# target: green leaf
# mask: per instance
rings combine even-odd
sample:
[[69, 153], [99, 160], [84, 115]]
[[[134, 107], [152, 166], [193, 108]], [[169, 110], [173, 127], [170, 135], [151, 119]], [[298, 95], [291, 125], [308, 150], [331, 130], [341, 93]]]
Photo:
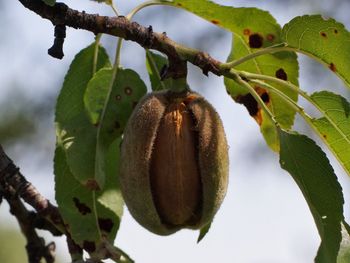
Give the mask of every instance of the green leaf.
[[43, 2], [50, 6], [54, 6], [56, 2], [56, 0], [43, 0]]
[[[95, 75], [88, 84], [84, 98], [84, 102], [86, 110], [93, 125], [97, 125], [100, 121], [101, 115], [105, 105], [106, 98], [109, 97], [108, 100], [106, 112], [109, 123], [105, 126], [109, 126], [111, 133], [114, 128], [119, 126], [118, 133], [120, 136], [132, 111], [141, 97], [146, 93], [147, 89], [144, 83], [136, 72], [130, 69], [125, 69], [119, 68], [113, 85], [111, 94], [108, 96], [108, 91], [112, 77], [113, 69], [107, 69], [102, 69], [98, 72]], [[112, 123], [117, 118], [112, 116], [118, 116], [119, 123]]]
[[108, 5], [112, 5], [112, 0], [90, 0], [93, 1], [100, 3], [104, 3]]
[[[79, 53], [74, 59], [66, 76], [56, 107], [57, 141], [55, 160], [56, 199], [63, 217], [67, 224], [74, 240], [88, 251], [99, 244], [106, 235], [110, 241], [113, 241], [119, 226], [123, 203], [119, 188], [118, 178], [120, 134], [113, 133], [108, 139], [108, 144], [101, 155], [105, 165], [104, 175], [98, 175], [105, 180], [105, 186], [101, 189], [103, 184], [97, 185], [102, 180], [96, 181], [95, 164], [98, 127], [91, 124], [85, 110], [83, 99], [87, 88], [93, 75], [94, 61], [97, 61], [95, 68], [98, 70], [110, 65], [106, 52], [99, 46], [96, 59], [95, 45], [91, 45]], [[99, 188], [101, 191], [90, 191]]]
[[337, 261], [337, 263], [346, 263], [350, 262], [350, 246], [349, 242], [343, 247], [341, 247]]
[[[88, 84], [84, 98], [86, 109], [81, 112], [78, 116], [60, 127], [61, 132], [60, 136], [67, 155], [67, 160], [73, 174], [80, 182], [91, 189], [98, 189], [103, 187], [105, 174], [106, 154], [110, 143], [122, 134], [127, 121], [134, 107], [138, 101], [146, 92], [146, 87], [136, 72], [129, 69], [119, 69], [112, 87], [111, 94], [106, 94], [109, 92], [110, 82], [112, 78], [112, 69], [104, 68], [97, 72]], [[101, 115], [104, 110], [104, 117], [101, 121]]]
[[[276, 22], [268, 12], [260, 10], [256, 8], [235, 8], [231, 6], [223, 6], [207, 0], [182, 0], [164, 1], [168, 5], [172, 5], [176, 7], [184, 9], [210, 22], [215, 25], [240, 35], [247, 35], [247, 29], [252, 33], [261, 33], [263, 37], [267, 39], [268, 35], [262, 34], [265, 32], [254, 31], [255, 28], [261, 28], [263, 22], [265, 28], [270, 30], [264, 33], [270, 34], [278, 33], [280, 27], [276, 23]], [[268, 38], [275, 42], [274, 36]]]
[[[344, 230], [347, 232], [349, 237], [350, 237], [350, 225], [344, 220], [342, 221]], [[349, 241], [350, 243], [350, 240]]]
[[350, 111], [350, 104], [346, 99], [339, 95], [326, 91], [320, 91], [312, 94], [310, 97], [321, 111], [328, 119], [324, 117], [317, 119], [312, 119], [311, 121], [320, 134], [326, 144], [327, 144], [347, 173], [350, 175]]
[[[88, 83], [93, 76], [95, 47], [94, 43], [78, 53], [73, 60], [67, 73], [60, 93], [57, 101], [55, 115], [55, 121], [58, 123], [65, 123], [78, 115], [85, 110], [84, 108], [83, 97]], [[99, 47], [96, 67], [96, 71], [104, 67], [110, 67], [109, 57], [103, 47]]]
[[108, 155], [108, 170], [106, 180], [106, 186], [103, 191], [91, 191], [79, 183], [71, 173], [68, 165], [63, 147], [59, 142], [56, 148], [54, 161], [55, 183], [55, 188], [56, 200], [58, 204], [60, 212], [65, 222], [74, 241], [89, 252], [93, 247], [97, 247], [105, 236], [112, 243], [118, 230], [123, 210], [123, 200], [119, 188], [119, 184], [117, 179], [118, 175], [119, 157], [119, 146], [122, 138], [118, 138], [110, 147]]
[[[257, 57], [236, 67], [236, 69], [254, 73], [257, 73], [280, 78], [291, 82], [298, 86], [298, 63], [295, 54], [288, 52], [269, 54]], [[233, 35], [233, 40], [231, 52], [227, 60], [230, 61], [240, 58], [255, 52], [257, 49], [251, 47], [250, 40], [257, 31], [262, 36], [266, 36], [264, 39], [265, 43], [262, 47], [274, 44], [280, 42], [280, 27], [268, 13], [261, 11], [259, 18], [261, 23], [255, 26], [247, 24], [244, 27], [252, 30], [253, 34], [247, 35], [237, 33]], [[257, 122], [260, 125], [261, 131], [267, 143], [273, 150], [278, 151], [279, 147], [278, 136], [277, 131], [273, 124], [250, 94], [232, 80], [225, 78], [225, 84], [229, 93], [235, 101], [246, 106], [250, 114]], [[255, 84], [254, 88], [263, 99], [267, 105], [276, 117], [276, 119], [282, 127], [287, 129], [291, 127], [294, 121], [295, 110], [288, 106], [278, 95], [271, 93]], [[297, 101], [297, 93], [285, 87], [274, 84], [273, 85], [295, 101]], [[267, 39], [269, 35], [274, 35], [274, 41], [269, 44]], [[255, 17], [253, 13], [248, 14], [250, 10], [246, 10], [248, 17]], [[242, 28], [240, 32], [245, 30]], [[263, 22], [264, 20], [270, 23]]]
[[[298, 63], [295, 54], [287, 52], [280, 52], [282, 53], [269, 54], [257, 57], [236, 67], [236, 69], [280, 78], [291, 82], [298, 86]], [[257, 122], [261, 126], [261, 131], [267, 143], [273, 150], [278, 151], [279, 145], [277, 131], [273, 124], [250, 94], [232, 80], [225, 78], [225, 84], [229, 93], [235, 101], [246, 106], [250, 114]], [[282, 127], [287, 129], [291, 127], [294, 121], [295, 110], [288, 106], [278, 95], [271, 93], [256, 84], [254, 88], [263, 99], [274, 115]], [[235, 34], [233, 39], [232, 49], [227, 61], [231, 61], [245, 56], [255, 52], [254, 49], [249, 48], [249, 38]], [[296, 102], [298, 97], [296, 92], [280, 85], [272, 84]], [[264, 31], [265, 24], [262, 22], [259, 28], [254, 29], [254, 32]], [[279, 30], [274, 32], [276, 35], [277, 41], [281, 41], [279, 35]], [[275, 23], [271, 17], [270, 22]]]
[[[96, 46], [93, 44], [82, 50], [74, 59], [67, 74], [62, 88], [57, 101], [55, 116], [57, 140], [62, 142], [63, 147], [66, 153], [67, 162], [74, 177], [80, 182], [91, 189], [97, 189], [102, 186], [102, 180], [98, 181], [95, 179], [100, 179], [95, 176], [95, 159], [91, 151], [96, 144], [97, 129], [91, 125], [86, 115], [83, 101], [83, 97], [88, 84], [94, 73], [95, 50]], [[102, 47], [98, 47], [98, 54], [96, 66], [97, 70], [110, 65], [108, 57], [105, 51]]]
[[350, 227], [343, 219], [342, 230], [342, 241], [340, 245], [340, 249], [338, 254], [337, 263], [346, 263], [350, 262]]
[[344, 201], [341, 187], [333, 170], [324, 152], [317, 146], [315, 142], [306, 136], [287, 132], [280, 130], [279, 133], [281, 145], [280, 146], [280, 163], [282, 168], [289, 172], [298, 185], [304, 196], [308, 204], [315, 221], [320, 236], [322, 240], [315, 261], [317, 263], [329, 263], [336, 262], [337, 256], [342, 238], [341, 231], [341, 224], [343, 217], [343, 207]]
[[[87, 113], [92, 121], [92, 133], [96, 136], [93, 141], [93, 145], [89, 149], [91, 159], [95, 159], [93, 170], [95, 174], [95, 178], [99, 181], [102, 181], [105, 175], [106, 155], [109, 146], [111, 142], [122, 134], [128, 119], [137, 103], [146, 92], [147, 88], [137, 73], [130, 69], [126, 69], [119, 68], [109, 94], [110, 83], [113, 73], [113, 69], [103, 69], [98, 72], [93, 79], [89, 82], [84, 98]], [[82, 156], [79, 165], [83, 170], [86, 165], [84, 161], [85, 156]], [[77, 151], [80, 147], [84, 147], [84, 142], [77, 143]]]
[[282, 36], [284, 41], [290, 46], [301, 52], [314, 58], [322, 63], [335, 73], [350, 87], [350, 66], [349, 62], [350, 52], [350, 48], [349, 44], [350, 40], [350, 33], [346, 30], [342, 24], [332, 19], [326, 19], [319, 15], [305, 16], [297, 17], [292, 20], [283, 27]]
[[163, 56], [157, 54], [148, 50], [146, 50], [146, 67], [149, 75], [152, 88], [153, 91], [161, 90], [170, 88], [172, 84], [172, 80], [169, 78], [163, 81], [161, 79], [161, 72], [163, 68], [163, 67], [168, 65], [168, 63], [167, 59]]
[[211, 225], [211, 222], [209, 223], [200, 229], [200, 233], [198, 237], [197, 242], [198, 243], [203, 240], [203, 239], [206, 235], [210, 229]]
[[[248, 55], [257, 51], [262, 48], [270, 46], [282, 42], [281, 37], [281, 28], [273, 17], [268, 12], [254, 8], [237, 8], [219, 5], [210, 1], [184, 0], [174, 0], [169, 4], [182, 8], [199, 16], [218, 26], [223, 28], [233, 33], [233, 39], [232, 50], [229, 56], [228, 60], [233, 60]], [[237, 69], [286, 79], [296, 85], [298, 85], [298, 64], [296, 55], [291, 52], [279, 52], [281, 53], [270, 54], [258, 57], [238, 66]], [[235, 101], [246, 106], [250, 114], [257, 122], [261, 127], [261, 131], [267, 143], [273, 150], [278, 151], [279, 146], [277, 130], [271, 122], [251, 95], [243, 88], [230, 79], [225, 78], [225, 83], [227, 90]], [[258, 93], [262, 96], [282, 127], [287, 129], [291, 127], [294, 121], [295, 111], [276, 95], [272, 94], [260, 87], [254, 86]], [[290, 90], [284, 87], [274, 85], [295, 101], [297, 101], [297, 93]]]
[[96, 181], [95, 172], [95, 151], [91, 152], [96, 146], [97, 128], [93, 127], [89, 121], [85, 113], [83, 112], [61, 125], [57, 124], [56, 128], [57, 140], [62, 141], [62, 146], [65, 151], [69, 167], [74, 177], [83, 185], [92, 190], [97, 190], [102, 187], [101, 182]]

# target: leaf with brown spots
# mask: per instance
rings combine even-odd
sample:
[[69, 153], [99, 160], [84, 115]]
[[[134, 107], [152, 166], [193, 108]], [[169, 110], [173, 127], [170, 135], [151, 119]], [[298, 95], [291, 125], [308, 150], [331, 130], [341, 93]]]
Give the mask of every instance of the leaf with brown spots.
[[350, 65], [349, 61], [350, 55], [350, 33], [344, 26], [344, 25], [332, 19], [325, 19], [319, 15], [305, 15], [307, 16], [296, 17], [284, 26], [282, 33], [283, 40], [291, 47], [319, 61], [336, 74], [344, 81], [348, 88], [350, 88]]
[[[84, 123], [80, 123], [77, 119], [71, 124], [76, 126], [79, 132], [74, 134], [74, 143], [72, 147], [76, 148], [76, 155], [81, 157], [76, 162], [76, 166], [80, 165], [81, 169], [92, 175], [93, 173], [93, 178], [99, 183], [98, 185], [103, 187], [103, 178], [105, 178], [105, 167], [106, 157], [110, 144], [123, 133], [124, 128], [134, 106], [134, 102], [139, 100], [146, 92], [146, 86], [136, 72], [132, 70], [119, 68], [113, 85], [111, 87], [111, 82], [113, 71], [111, 68], [104, 68], [97, 72], [88, 84], [83, 99], [85, 106], [85, 110], [83, 114]], [[85, 116], [89, 116], [90, 121]], [[85, 160], [89, 160], [88, 165]]]
[[108, 105], [105, 105], [106, 99], [112, 76], [112, 69], [103, 69], [95, 74], [95, 75], [88, 84], [84, 97], [84, 102], [86, 110], [92, 123], [96, 123], [100, 120], [104, 107], [107, 106], [108, 110], [113, 112], [114, 116], [109, 122], [113, 123], [117, 120], [121, 123], [121, 127], [124, 127], [129, 116], [132, 110], [132, 101], [137, 101], [145, 94], [147, 89], [145, 85], [136, 72], [130, 69], [125, 69], [119, 68], [117, 74], [116, 79], [113, 85]]
[[[87, 118], [84, 106], [83, 97], [90, 79], [93, 78], [93, 72], [95, 56], [95, 44], [92, 44], [78, 53], [72, 62], [66, 76], [56, 104], [55, 117], [57, 140], [61, 141], [66, 154], [68, 165], [74, 177], [81, 183], [89, 187], [99, 188], [100, 183], [98, 178], [95, 177], [94, 168], [94, 156], [88, 153], [94, 144], [94, 137], [96, 137], [96, 127], [92, 126]], [[97, 70], [110, 66], [109, 58], [105, 50], [101, 47], [98, 47], [96, 68]]]
[[320, 32], [320, 34], [322, 37], [327, 38], [327, 34], [324, 32]]
[[287, 81], [288, 80], [288, 76], [286, 72], [285, 72], [283, 68], [281, 68], [277, 70], [275, 74], [276, 77], [283, 80]]
[[[228, 59], [230, 61], [243, 57], [255, 52], [261, 48], [282, 42], [281, 37], [281, 28], [270, 14], [262, 10], [246, 8], [246, 9], [239, 11], [233, 8], [232, 12], [242, 12], [241, 21], [235, 27], [233, 31], [234, 32], [231, 52]], [[267, 75], [290, 81], [294, 84], [298, 86], [298, 64], [296, 55], [291, 52], [283, 52], [281, 53], [269, 54], [257, 57], [238, 66], [236, 68], [240, 70]], [[263, 97], [264, 102], [268, 102], [268, 106], [275, 115], [277, 120], [283, 128], [289, 129], [294, 122], [295, 111], [275, 94], [270, 94], [266, 93]], [[278, 151], [279, 145], [279, 140], [276, 130], [267, 116], [259, 108], [258, 112], [253, 116], [256, 121], [260, 125], [261, 131], [267, 143], [273, 150]], [[235, 101], [240, 102], [243, 96], [249, 96], [247, 90], [234, 82], [233, 80], [225, 78], [225, 82], [226, 88], [231, 96]], [[279, 89], [295, 101], [297, 101], [297, 93], [284, 87], [273, 84]], [[251, 109], [248, 109], [251, 115]]]
[[95, 252], [96, 248], [96, 246], [95, 242], [90, 241], [86, 240], [83, 242], [83, 246], [82, 246], [84, 250], [85, 250], [89, 253], [91, 253]]
[[[261, 127], [263, 119], [262, 110], [260, 106], [256, 101], [252, 95], [248, 93], [249, 94], [243, 95], [238, 95], [235, 100], [238, 103], [244, 105], [247, 109], [251, 117], [252, 116], [255, 120]], [[260, 87], [256, 86], [254, 88], [256, 91], [267, 105], [269, 104], [270, 98], [268, 92], [264, 89]]]
[[336, 67], [334, 63], [332, 61], [329, 65], [329, 69], [334, 72], [336, 72]]
[[132, 95], [133, 91], [133, 89], [131, 87], [127, 86], [124, 88], [124, 91], [125, 95], [130, 96]]
[[[255, 8], [237, 8], [230, 6], [226, 6], [217, 4], [212, 1], [205, 1], [191, 0], [175, 0], [171, 1], [165, 0], [161, 0], [168, 5], [172, 5], [186, 10], [206, 20], [211, 23], [227, 30], [241, 37], [245, 36], [246, 42], [248, 44], [248, 37], [253, 34], [259, 37], [257, 47], [267, 46], [262, 39], [269, 34], [278, 39], [280, 35], [279, 28], [275, 20], [268, 12]], [[270, 37], [270, 41], [277, 43]]]
[[[230, 6], [225, 6], [217, 4], [211, 1], [186, 0], [178, 0], [168, 1], [162, 0], [168, 4], [176, 6], [180, 3], [182, 8], [210, 22], [217, 21], [216, 25], [233, 33], [234, 39], [232, 49], [229, 60], [237, 59], [257, 51], [261, 48], [270, 46], [282, 42], [281, 37], [281, 29], [274, 18], [268, 12], [255, 8], [237, 8]], [[261, 56], [238, 66], [237, 68], [246, 71], [274, 76], [278, 69], [283, 68], [288, 77], [288, 80], [297, 85], [298, 83], [298, 64], [296, 56], [293, 52], [283, 52], [274, 54]], [[290, 128], [294, 122], [295, 110], [290, 107], [274, 93], [269, 96], [269, 107], [275, 114], [278, 121], [283, 128]], [[279, 146], [277, 133], [272, 124], [264, 114], [261, 114], [261, 130], [268, 144], [272, 149], [277, 150]], [[238, 96], [243, 95], [247, 95], [247, 91], [232, 81], [225, 78], [225, 83], [228, 91], [234, 99]], [[290, 90], [284, 87], [278, 86], [279, 89], [294, 100], [297, 101], [297, 93]]]
[[[119, 228], [120, 220], [122, 215], [123, 201], [119, 188], [118, 180], [119, 152], [119, 145], [122, 139], [118, 138], [111, 146], [108, 154], [107, 167], [106, 187], [102, 190], [94, 193], [79, 183], [71, 173], [67, 163], [65, 153], [61, 145], [57, 145], [54, 162], [55, 182], [55, 188], [56, 200], [58, 204], [60, 212], [65, 222], [69, 227], [70, 233], [74, 241], [88, 251], [93, 250], [92, 248], [101, 242], [104, 236], [108, 238], [108, 240], [113, 241]], [[95, 221], [98, 217], [98, 222]]]
[[110, 233], [112, 231], [114, 224], [112, 220], [108, 218], [98, 218], [98, 223], [101, 230], [107, 233]]
[[78, 210], [80, 214], [84, 215], [89, 214], [91, 213], [91, 209], [85, 204], [81, 202], [80, 202], [79, 198], [75, 197], [73, 198], [73, 202], [75, 206]]
[[274, 42], [275, 38], [275, 35], [270, 33], [271, 34], [267, 34], [266, 39], [270, 42]]
[[[102, 238], [101, 231], [104, 237], [113, 242], [119, 226], [120, 218], [122, 214], [123, 201], [119, 189], [118, 178], [119, 156], [119, 146], [121, 139], [122, 128], [115, 124], [120, 120], [120, 115], [113, 114], [108, 102], [106, 112], [108, 119], [97, 118], [98, 122], [92, 123], [89, 118], [84, 103], [84, 96], [93, 80], [96, 85], [96, 89], [104, 94], [104, 98], [98, 97], [99, 102], [104, 105], [107, 99], [104, 85], [110, 81], [100, 82], [95, 80], [98, 73], [93, 75], [93, 61], [95, 61], [95, 46], [91, 45], [79, 53], [73, 61], [68, 72], [56, 106], [57, 140], [57, 146], [55, 154], [54, 166], [56, 194], [56, 198], [60, 212], [65, 222], [69, 227], [70, 233], [75, 242], [81, 246], [85, 243], [98, 245]], [[107, 54], [99, 47], [96, 68], [100, 73], [100, 69], [109, 65]], [[134, 86], [124, 80], [119, 93], [122, 97], [121, 104], [125, 97], [133, 97], [130, 102], [129, 111], [131, 111], [135, 98], [136, 91], [129, 95], [124, 94], [124, 88]], [[101, 225], [111, 230], [105, 233], [100, 228], [97, 218], [101, 218], [113, 222], [108, 228], [106, 224]], [[110, 103], [115, 104], [116, 93], [108, 97]], [[110, 126], [103, 128], [109, 123], [113, 129], [113, 134], [107, 133]], [[97, 146], [100, 139], [103, 143], [103, 148]], [[126, 110], [121, 113], [127, 115], [128, 107], [124, 105]], [[103, 163], [103, 169], [96, 169], [102, 167], [95, 164]], [[115, 132], [116, 127], [119, 131]]]
[[247, 28], [243, 30], [243, 35], [245, 35], [249, 36], [251, 33], [250, 29], [248, 28]]
[[237, 103], [244, 105], [247, 109], [249, 114], [253, 117], [257, 116], [260, 109], [259, 109], [257, 101], [254, 98], [251, 94], [247, 94], [245, 95], [238, 95], [235, 100], [236, 100]]
[[[262, 56], [238, 66], [237, 69], [257, 73], [261, 73], [286, 80], [287, 79], [297, 85], [298, 83], [298, 64], [295, 55], [291, 53], [281, 53]], [[261, 97], [262, 97], [263, 101], [268, 102], [268, 106], [275, 115], [278, 122], [286, 129], [291, 127], [294, 122], [295, 110], [293, 109], [274, 93], [268, 94], [270, 93], [263, 94], [258, 92]], [[279, 138], [273, 124], [261, 109], [259, 107], [259, 117], [260, 121], [257, 122], [260, 126], [261, 131], [267, 143], [273, 150], [278, 151], [279, 147]], [[228, 61], [250, 54], [249, 47], [239, 38], [235, 38], [233, 45], [231, 54]], [[247, 95], [247, 91], [238, 85], [232, 80], [225, 78], [225, 82], [226, 88], [231, 96], [236, 101], [239, 96]], [[297, 101], [297, 94], [284, 87], [273, 84], [278, 88], [295, 101]]]
[[263, 45], [264, 40], [263, 36], [258, 33], [254, 33], [249, 36], [249, 41], [248, 41], [250, 49], [251, 48], [261, 48]]
[[[238, 67], [250, 72], [259, 71], [271, 76], [277, 76], [284, 79], [288, 76], [297, 84], [297, 65], [296, 61], [293, 62], [293, 58], [290, 57], [288, 62], [288, 54], [286, 60], [281, 59], [280, 62], [285, 67], [287, 72], [280, 70], [279, 59], [280, 58], [271, 56], [270, 57], [260, 58], [254, 63], [249, 62], [244, 64]], [[279, 123], [284, 127], [290, 128], [294, 121], [295, 110], [291, 108], [286, 103], [273, 93], [269, 94], [269, 92], [261, 93], [257, 90], [263, 100], [274, 113]], [[260, 121], [257, 123], [260, 125], [261, 131], [267, 143], [272, 150], [278, 151], [279, 147], [279, 141], [276, 130], [273, 124], [265, 114], [263, 111], [262, 113], [259, 105], [259, 117]], [[226, 88], [236, 102], [238, 97], [246, 95], [248, 91], [246, 91], [231, 80], [225, 79]], [[281, 87], [274, 85], [294, 100], [297, 101], [297, 94], [283, 87]], [[269, 67], [262, 66], [264, 65], [269, 65]]]

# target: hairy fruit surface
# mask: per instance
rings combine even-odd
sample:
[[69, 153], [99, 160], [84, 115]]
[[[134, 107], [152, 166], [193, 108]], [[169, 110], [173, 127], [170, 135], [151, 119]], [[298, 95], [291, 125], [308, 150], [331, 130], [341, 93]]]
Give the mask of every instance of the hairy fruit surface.
[[125, 202], [132, 216], [143, 226], [156, 234], [167, 235], [175, 232], [182, 228], [199, 229], [211, 221], [221, 204], [226, 192], [228, 180], [228, 148], [222, 122], [213, 107], [199, 94], [192, 92], [175, 93], [170, 91], [152, 92], [142, 98], [136, 107], [127, 124], [121, 149], [121, 167], [120, 174], [121, 188]]

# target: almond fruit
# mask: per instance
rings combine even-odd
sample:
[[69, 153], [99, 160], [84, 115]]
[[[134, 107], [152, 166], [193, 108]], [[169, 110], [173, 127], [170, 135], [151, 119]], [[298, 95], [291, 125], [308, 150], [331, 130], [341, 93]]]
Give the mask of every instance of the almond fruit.
[[214, 109], [203, 97], [196, 93], [187, 91], [180, 93], [168, 91], [152, 92], [142, 98], [134, 110], [127, 124], [121, 148], [121, 159], [120, 176], [121, 188], [125, 202], [132, 216], [143, 226], [156, 234], [167, 235], [175, 232], [182, 228], [199, 229], [211, 221], [222, 202], [226, 192], [228, 180], [228, 148], [222, 122]]

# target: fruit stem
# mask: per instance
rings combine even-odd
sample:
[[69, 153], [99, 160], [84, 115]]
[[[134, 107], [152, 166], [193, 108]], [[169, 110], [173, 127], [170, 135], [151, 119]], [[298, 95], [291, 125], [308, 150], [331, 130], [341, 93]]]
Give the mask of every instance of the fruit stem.
[[170, 90], [176, 93], [185, 92], [183, 91], [189, 90], [189, 85], [187, 83], [187, 78], [183, 78], [175, 79], [171, 78], [171, 83], [169, 87]]

